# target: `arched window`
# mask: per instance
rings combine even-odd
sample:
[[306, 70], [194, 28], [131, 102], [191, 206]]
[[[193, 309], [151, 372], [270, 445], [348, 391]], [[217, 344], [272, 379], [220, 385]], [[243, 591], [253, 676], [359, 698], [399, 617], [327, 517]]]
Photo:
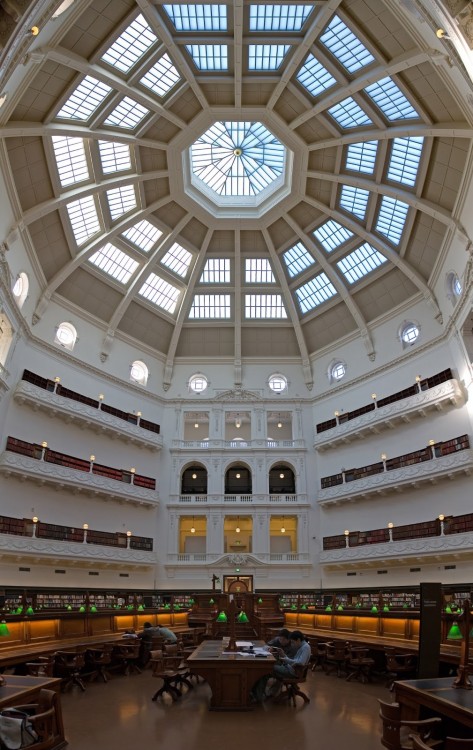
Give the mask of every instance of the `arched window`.
[[14, 284], [12, 291], [18, 306], [21, 309], [26, 299], [28, 293], [29, 287], [29, 282], [28, 277], [25, 272], [21, 272], [18, 276]]
[[281, 393], [287, 389], [288, 383], [287, 378], [283, 375], [279, 373], [273, 373], [268, 379], [268, 385], [271, 390], [276, 393]]
[[145, 363], [139, 360], [135, 360], [131, 365], [130, 370], [130, 381], [145, 386], [146, 386], [149, 375], [149, 370]]
[[77, 340], [77, 332], [75, 328], [71, 323], [67, 322], [63, 322], [57, 327], [54, 342], [64, 348], [72, 351], [74, 347]]
[[200, 373], [196, 373], [189, 378], [188, 384], [189, 390], [195, 393], [201, 393], [207, 389], [208, 385], [208, 380], [205, 375]]
[[460, 298], [463, 290], [462, 285], [458, 276], [453, 270], [447, 274], [446, 279], [446, 290], [447, 296], [454, 306]]
[[333, 360], [330, 364], [328, 370], [328, 377], [330, 384], [335, 383], [340, 381], [345, 376], [346, 372], [346, 365], [344, 361], [338, 360]]
[[182, 475], [181, 484], [181, 494], [202, 495], [207, 495], [207, 470], [203, 466], [194, 465], [185, 469]]
[[418, 324], [412, 321], [405, 321], [401, 326], [399, 330], [399, 336], [402, 344], [404, 348], [414, 345], [417, 341], [420, 334], [420, 330]]

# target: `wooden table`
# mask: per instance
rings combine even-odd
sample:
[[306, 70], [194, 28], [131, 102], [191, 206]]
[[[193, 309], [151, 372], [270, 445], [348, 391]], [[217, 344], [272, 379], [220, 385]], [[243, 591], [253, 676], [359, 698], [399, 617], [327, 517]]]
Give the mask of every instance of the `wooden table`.
[[8, 707], [36, 703], [41, 689], [45, 689], [52, 690], [58, 693], [56, 708], [56, 723], [57, 741], [54, 745], [54, 750], [65, 747], [67, 744], [64, 733], [64, 728], [60, 700], [60, 688], [62, 680], [59, 678], [10, 675], [4, 675], [7, 684], [0, 686], [0, 711]]
[[[250, 691], [257, 680], [271, 672], [276, 659], [270, 654], [265, 658], [260, 658], [242, 655], [237, 652], [225, 654], [223, 641], [203, 641], [198, 648], [188, 657], [187, 662], [191, 672], [206, 679], [212, 691], [210, 710], [248, 710], [252, 708], [250, 697]], [[253, 646], [263, 646], [264, 642], [254, 641]]]
[[[394, 683], [396, 699], [401, 705], [403, 719], [413, 720], [434, 715], [438, 715], [446, 719], [448, 725], [449, 720], [464, 729], [463, 736], [470, 736], [473, 729], [473, 690], [469, 690], [452, 687], [454, 677], [450, 676], [446, 678], [435, 678], [418, 680], [398, 681]], [[445, 733], [457, 731], [454, 726]]]

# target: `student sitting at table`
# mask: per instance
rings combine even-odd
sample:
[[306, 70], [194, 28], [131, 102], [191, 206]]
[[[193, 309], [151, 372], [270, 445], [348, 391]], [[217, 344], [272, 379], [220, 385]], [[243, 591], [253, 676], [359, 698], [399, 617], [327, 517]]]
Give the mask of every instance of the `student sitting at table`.
[[294, 651], [293, 656], [288, 656], [282, 648], [278, 648], [277, 653], [278, 662], [274, 665], [272, 674], [264, 676], [255, 684], [251, 692], [254, 702], [260, 702], [266, 698], [278, 696], [281, 690], [281, 680], [285, 677], [295, 677], [297, 666], [306, 666], [309, 662], [311, 655], [311, 648], [301, 631], [295, 630], [290, 634], [289, 638]]
[[293, 656], [296, 650], [293, 642], [290, 638], [290, 632], [288, 629], [284, 628], [279, 631], [278, 635], [269, 641], [268, 641], [267, 645], [274, 649], [282, 649], [287, 656]]
[[177, 642], [177, 637], [168, 627], [154, 626], [149, 622], [145, 622], [143, 626], [143, 631], [137, 635], [141, 640], [140, 659], [140, 663], [143, 667], [146, 665], [149, 659], [149, 654], [151, 650], [153, 638], [160, 637], [171, 643]]

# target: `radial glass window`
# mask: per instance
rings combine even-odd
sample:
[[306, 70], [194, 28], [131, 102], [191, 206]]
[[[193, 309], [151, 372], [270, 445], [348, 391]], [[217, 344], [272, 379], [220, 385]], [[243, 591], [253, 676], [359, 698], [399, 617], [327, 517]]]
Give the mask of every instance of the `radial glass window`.
[[133, 129], [139, 124], [150, 111], [129, 97], [125, 97], [120, 103], [110, 114], [104, 122], [105, 125], [111, 125], [126, 129]]
[[129, 185], [122, 187], [113, 189], [106, 192], [110, 213], [111, 219], [115, 220], [137, 206], [135, 189], [133, 185]]
[[321, 273], [295, 291], [302, 313], [308, 312], [329, 299], [336, 294], [336, 289], [327, 277], [325, 273]]
[[381, 265], [386, 262], [386, 258], [368, 243], [363, 244], [337, 263], [337, 265], [349, 283], [354, 283]]
[[250, 5], [250, 31], [278, 31], [282, 32], [291, 31], [300, 31], [308, 17], [314, 8], [313, 4], [288, 5], [286, 4], [269, 4], [265, 5]]
[[151, 273], [139, 291], [139, 294], [149, 301], [171, 314], [175, 311], [180, 292], [177, 288], [167, 282], [156, 274]]
[[196, 393], [200, 393], [204, 391], [208, 386], [208, 380], [205, 375], [201, 374], [202, 373], [198, 373], [190, 377], [188, 384], [189, 385], [189, 389]]
[[108, 174], [131, 169], [131, 164], [130, 147], [126, 144], [109, 141], [98, 141], [99, 153], [102, 166], [102, 170], [104, 174]]
[[175, 242], [162, 258], [161, 263], [178, 275], [184, 278], [187, 274], [192, 257], [192, 254], [176, 242]]
[[347, 129], [363, 125], [373, 124], [371, 120], [368, 116], [355, 101], [351, 96], [342, 101], [327, 110], [327, 111], [341, 127]]
[[139, 360], [136, 360], [131, 364], [130, 369], [130, 379], [131, 381], [141, 385], [146, 385], [148, 380], [149, 372], [148, 368], [145, 363]]
[[314, 235], [327, 252], [331, 252], [348, 240], [354, 236], [352, 232], [334, 220], [328, 220], [313, 232]]
[[407, 345], [412, 345], [418, 339], [420, 331], [418, 327], [415, 323], [411, 322], [406, 322], [402, 327], [400, 333], [400, 337], [402, 342]]
[[299, 82], [308, 90], [311, 95], [315, 97], [319, 95], [329, 88], [337, 83], [336, 79], [329, 72], [312, 54], [309, 54], [296, 77]]
[[346, 165], [346, 169], [368, 174], [373, 174], [376, 160], [378, 141], [367, 141], [349, 145], [347, 150]]
[[336, 361], [331, 365], [329, 373], [329, 378], [331, 382], [336, 381], [340, 381], [345, 376], [346, 372], [346, 364], [342, 361]]
[[124, 284], [128, 282], [139, 264], [130, 257], [110, 243], [107, 243], [105, 246], [95, 253], [88, 259], [90, 263], [96, 266], [116, 280]]
[[223, 4], [198, 4], [165, 4], [163, 7], [169, 16], [177, 31], [227, 31], [227, 7]]
[[286, 319], [287, 315], [281, 294], [247, 294], [245, 297], [245, 317], [248, 319]]
[[245, 260], [245, 279], [246, 283], [258, 283], [260, 284], [275, 283], [274, 275], [269, 261], [264, 258], [252, 258]]
[[249, 70], [278, 70], [291, 46], [289, 45], [265, 44], [259, 44], [257, 45], [249, 45], [248, 50], [248, 66]]
[[89, 177], [89, 172], [85, 152], [83, 139], [79, 138], [63, 136], [53, 136], [52, 141], [60, 182], [63, 187], [87, 180]]
[[164, 54], [140, 80], [140, 83], [154, 92], [157, 96], [162, 97], [180, 80], [180, 75], [172, 62], [168, 54]]
[[100, 225], [93, 196], [89, 196], [72, 202], [67, 205], [67, 209], [72, 229], [76, 242], [80, 246], [91, 237], [100, 231]]
[[83, 121], [87, 121], [100, 105], [111, 91], [111, 87], [104, 83], [88, 75], [73, 92], [59, 111], [56, 116], [60, 118]]
[[190, 152], [192, 173], [219, 196], [255, 196], [273, 183], [283, 173], [285, 164], [285, 148], [265, 126], [258, 122], [216, 122], [191, 146]]
[[402, 183], [411, 187], [415, 185], [424, 139], [421, 137], [409, 137], [405, 138], [396, 138], [393, 140], [387, 178], [390, 180]]
[[67, 349], [72, 351], [75, 345], [77, 338], [77, 332], [75, 328], [71, 323], [67, 322], [63, 322], [57, 327], [54, 342]]
[[206, 262], [203, 272], [200, 279], [201, 283], [230, 283], [230, 259], [222, 258], [209, 258]]
[[419, 114], [394, 82], [389, 76], [379, 81], [369, 85], [364, 90], [371, 98], [387, 118], [388, 120], [393, 121], [401, 119], [410, 119], [419, 118]]
[[29, 287], [29, 282], [27, 274], [21, 271], [13, 286], [12, 291], [14, 297], [19, 308], [21, 309], [26, 299], [28, 293]]
[[280, 393], [286, 390], [288, 386], [288, 382], [286, 377], [279, 373], [275, 373], [268, 378], [268, 385], [271, 390], [276, 393]]
[[135, 19], [110, 47], [101, 59], [112, 66], [123, 72], [127, 72], [145, 53], [157, 39], [157, 38], [142, 15], [140, 14]]
[[195, 294], [193, 302], [189, 314], [189, 319], [229, 319], [231, 315], [230, 295], [224, 294]]
[[315, 263], [314, 259], [303, 245], [303, 244], [299, 242], [284, 253], [283, 258], [286, 265], [289, 276], [294, 277]]
[[204, 71], [219, 71], [228, 69], [228, 45], [193, 44], [185, 46], [191, 56], [197, 68]]
[[320, 40], [347, 70], [352, 73], [374, 61], [373, 56], [356, 36], [336, 14], [326, 29], [320, 37]]
[[141, 250], [145, 252], [149, 252], [163, 234], [157, 227], [146, 220], [142, 220], [122, 233], [122, 235]]
[[369, 196], [369, 191], [351, 186], [345, 185], [342, 188], [340, 198], [340, 207], [346, 211], [352, 213], [360, 219], [364, 219], [366, 212]]
[[376, 226], [376, 230], [381, 234], [387, 237], [392, 243], [396, 245], [400, 243], [409, 207], [406, 203], [384, 195], [381, 203]]

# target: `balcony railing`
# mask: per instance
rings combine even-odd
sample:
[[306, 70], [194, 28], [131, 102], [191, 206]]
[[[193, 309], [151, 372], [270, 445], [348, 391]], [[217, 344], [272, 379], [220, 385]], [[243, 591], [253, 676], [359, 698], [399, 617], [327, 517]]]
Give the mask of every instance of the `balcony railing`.
[[206, 450], [242, 450], [246, 451], [255, 450], [279, 450], [298, 449], [300, 450], [305, 448], [305, 442], [303, 439], [273, 440], [268, 439], [240, 440], [221, 440], [217, 439], [191, 440], [184, 440], [174, 439], [172, 442], [172, 449], [197, 451]]
[[231, 505], [235, 504], [254, 505], [269, 505], [280, 504], [301, 505], [308, 504], [308, 496], [304, 493], [299, 493], [295, 494], [258, 494], [242, 495], [234, 494], [230, 495], [222, 494], [203, 494], [195, 495], [189, 494], [169, 495], [170, 504], [175, 504], [182, 505], [186, 504], [199, 505]]
[[[232, 563], [235, 553], [176, 553], [167, 555], [167, 564], [193, 564], [197, 565], [213, 563]], [[295, 552], [281, 553], [255, 553], [242, 551], [238, 556], [244, 556], [247, 563], [251, 563], [252, 559], [256, 562], [268, 564], [272, 563], [295, 564], [310, 564], [310, 557], [308, 553], [299, 553]]]

